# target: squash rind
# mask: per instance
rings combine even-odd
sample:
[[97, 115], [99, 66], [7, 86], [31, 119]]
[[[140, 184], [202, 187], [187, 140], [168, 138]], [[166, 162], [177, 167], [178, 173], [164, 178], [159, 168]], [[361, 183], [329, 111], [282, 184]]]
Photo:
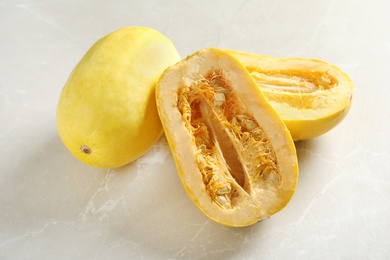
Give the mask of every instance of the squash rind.
[[154, 29], [149, 28], [132, 26], [123, 28], [115, 31], [98, 40], [87, 52], [73, 70], [63, 88], [57, 106], [56, 117], [57, 129], [63, 143], [76, 158], [89, 165], [102, 168], [116, 168], [127, 164], [144, 154], [159, 138], [163, 132], [155, 102], [155, 85], [162, 72], [169, 66], [180, 60], [180, 56], [169, 39]]
[[[290, 131], [294, 141], [303, 140], [314, 138], [324, 134], [332, 129], [340, 123], [347, 115], [351, 107], [353, 91], [354, 87], [352, 81], [347, 74], [338, 67], [318, 59], [300, 58], [277, 58], [269, 56], [234, 50], [226, 50], [238, 59], [253, 77], [265, 96], [284, 121]], [[276, 85], [274, 89], [266, 87], [268, 81], [255, 76], [259, 72], [264, 75], [271, 73], [274, 74], [272, 79], [281, 83], [286, 79], [294, 77], [297, 85], [285, 87], [285, 91], [279, 93]], [[333, 86], [323, 89], [321, 87], [321, 76], [326, 76], [325, 80], [331, 78], [334, 82]], [[314, 89], [310, 90], [301, 88], [303, 92], [301, 94], [298, 86], [308, 79], [312, 81], [307, 84]], [[294, 89], [296, 86], [298, 89], [293, 92], [287, 88]], [[328, 82], [322, 82], [326, 85]]]
[[[298, 165], [295, 148], [292, 138], [284, 123], [263, 96], [253, 80], [243, 66], [233, 56], [222, 50], [215, 48], [207, 48], [197, 52], [169, 68], [164, 72], [156, 86], [156, 97], [158, 110], [170, 148], [172, 152], [180, 178], [184, 188], [191, 199], [206, 216], [220, 224], [236, 227], [247, 226], [267, 218], [285, 207], [293, 195], [297, 181], [298, 173]], [[272, 144], [278, 159], [279, 167], [282, 178], [280, 186], [260, 189], [253, 176], [249, 177], [253, 190], [242, 191], [246, 188], [234, 183], [239, 195], [234, 202], [233, 206], [225, 208], [214, 201], [210, 194], [199, 166], [199, 161], [196, 155], [198, 151], [190, 140], [193, 140], [192, 132], [187, 129], [182, 113], [178, 107], [180, 103], [179, 89], [184, 86], [191, 86], [203, 78], [216, 68], [221, 69], [224, 77], [233, 87], [235, 95], [244, 101], [249, 111], [251, 111], [256, 122], [261, 122], [261, 126], [267, 134]], [[190, 91], [196, 91], [201, 87], [197, 85]]]

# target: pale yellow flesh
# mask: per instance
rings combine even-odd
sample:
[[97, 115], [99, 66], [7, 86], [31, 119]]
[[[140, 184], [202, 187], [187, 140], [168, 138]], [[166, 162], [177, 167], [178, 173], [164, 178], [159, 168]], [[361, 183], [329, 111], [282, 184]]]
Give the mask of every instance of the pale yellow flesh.
[[351, 105], [353, 92], [353, 83], [346, 73], [339, 68], [333, 65], [317, 59], [297, 58], [276, 58], [268, 56], [232, 50], [227, 51], [236, 57], [246, 68], [262, 91], [264, 95], [286, 124], [292, 136], [295, 141], [313, 138], [321, 135], [329, 131], [342, 121], [349, 111]]
[[[295, 149], [291, 136], [283, 122], [261, 93], [253, 80], [242, 65], [232, 56], [221, 50], [210, 48], [198, 52], [168, 69], [161, 77], [156, 90], [156, 97], [159, 114], [178, 169], [179, 175], [189, 196], [200, 209], [209, 217], [218, 223], [230, 226], [246, 226], [257, 222], [281, 210], [288, 202], [294, 192], [298, 174], [298, 167]], [[260, 150], [258, 159], [249, 159], [249, 152], [243, 154], [241, 143], [235, 140], [228, 125], [232, 125], [234, 120], [229, 122], [218, 117], [219, 106], [225, 102], [229, 102], [229, 96], [233, 96], [243, 104], [242, 108], [250, 114], [250, 120], [244, 119], [232, 110], [231, 115], [238, 118], [247, 129], [261, 129], [270, 143], [272, 156], [277, 164], [275, 169], [278, 173], [279, 178], [276, 184], [271, 180], [254, 177], [256, 173], [247, 169], [254, 160], [261, 160]], [[214, 97], [207, 98], [209, 92], [205, 92], [202, 82], [206, 82], [206, 90], [212, 83], [212, 79], [204, 78], [216, 71], [217, 67], [230, 89], [225, 101], [220, 92], [214, 93]], [[195, 117], [198, 112], [200, 124], [184, 118], [185, 100], [194, 97], [196, 91], [202, 91], [195, 102], [199, 102], [200, 108], [187, 115]], [[209, 165], [209, 160], [214, 160], [215, 165], [219, 165], [215, 171], [222, 173], [210, 182], [205, 179], [202, 164]], [[210, 139], [203, 141], [196, 141], [197, 134], [188, 129], [196, 129], [201, 126], [205, 127]], [[199, 156], [199, 150], [203, 143], [210, 156]], [[273, 173], [270, 168], [266, 174]], [[255, 155], [257, 151], [253, 151], [251, 155]]]

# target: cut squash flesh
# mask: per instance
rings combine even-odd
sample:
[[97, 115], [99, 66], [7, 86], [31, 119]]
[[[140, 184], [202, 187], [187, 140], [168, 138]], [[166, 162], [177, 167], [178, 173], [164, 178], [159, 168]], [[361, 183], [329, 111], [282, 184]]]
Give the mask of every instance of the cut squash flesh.
[[237, 58], [246, 68], [262, 91], [264, 95], [280, 116], [284, 121], [290, 131], [292, 136], [295, 141], [313, 138], [321, 135], [329, 131], [342, 121], [349, 111], [352, 102], [353, 84], [350, 78], [339, 68], [333, 65], [317, 59], [297, 58], [276, 58], [268, 56], [232, 50], [226, 50], [231, 54]]
[[266, 218], [282, 209], [288, 202], [294, 193], [298, 174], [298, 166], [295, 148], [290, 134], [283, 122], [261, 93], [253, 79], [239, 62], [231, 55], [224, 51], [213, 48], [207, 48], [199, 51], [166, 70], [156, 86], [157, 107], [180, 177], [188, 195], [204, 214], [220, 224], [237, 227], [250, 225]]

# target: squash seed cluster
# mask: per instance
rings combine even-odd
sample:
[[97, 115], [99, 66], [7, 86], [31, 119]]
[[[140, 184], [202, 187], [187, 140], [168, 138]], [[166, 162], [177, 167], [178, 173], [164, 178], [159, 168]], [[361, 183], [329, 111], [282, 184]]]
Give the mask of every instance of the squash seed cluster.
[[[338, 83], [336, 79], [327, 73], [319, 72], [314, 72], [306, 73], [301, 71], [289, 70], [267, 71], [256, 68], [247, 68], [252, 77], [260, 88], [265, 92], [268, 100], [288, 104], [293, 107], [297, 107], [307, 109], [319, 109], [325, 106], [326, 102], [319, 102], [320, 93], [327, 93], [337, 86]], [[285, 95], [286, 92], [291, 95]]]
[[258, 124], [242, 101], [235, 95], [235, 91], [224, 78], [221, 70], [214, 70], [202, 79], [195, 81], [189, 86], [183, 86], [177, 92], [177, 106], [186, 128], [190, 134], [192, 143], [195, 151], [198, 168], [202, 175], [203, 182], [208, 195], [219, 206], [225, 209], [233, 208], [237, 204], [237, 199], [243, 192], [252, 195], [266, 189], [277, 189], [282, 181], [275, 152], [265, 132]]

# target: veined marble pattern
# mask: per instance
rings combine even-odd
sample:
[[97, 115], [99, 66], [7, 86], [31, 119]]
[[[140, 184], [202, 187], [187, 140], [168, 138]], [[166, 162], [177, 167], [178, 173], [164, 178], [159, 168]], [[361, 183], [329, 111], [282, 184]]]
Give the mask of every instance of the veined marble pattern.
[[[146, 1], [0, 0], [0, 259], [390, 259], [390, 108], [389, 95], [390, 25], [388, 1], [327, 0], [225, 1], [150, 0]], [[165, 136], [140, 159], [122, 168], [107, 170], [93, 168], [80, 163], [66, 150], [57, 134], [55, 123], [55, 111], [61, 89], [72, 69], [91, 45], [99, 38], [115, 30], [130, 25], [138, 25], [155, 28], [170, 38], [183, 58], [199, 49], [212, 46], [260, 53], [278, 57], [308, 57], [322, 59], [338, 66], [348, 73], [355, 85], [352, 108], [345, 120], [330, 132], [316, 139], [296, 143], [300, 168], [300, 175], [296, 193], [287, 207], [269, 219], [250, 227], [238, 229], [223, 227], [207, 219], [188, 198], [181, 184]]]

